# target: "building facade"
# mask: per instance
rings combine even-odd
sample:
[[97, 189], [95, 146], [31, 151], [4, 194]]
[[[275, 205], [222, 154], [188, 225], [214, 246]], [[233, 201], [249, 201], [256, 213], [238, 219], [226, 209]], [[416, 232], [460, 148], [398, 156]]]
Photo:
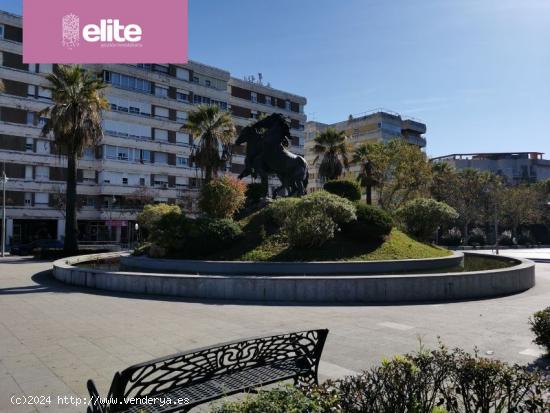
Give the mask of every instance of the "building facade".
[[493, 173], [502, 177], [507, 184], [516, 185], [522, 183], [531, 183], [543, 181], [550, 179], [550, 160], [543, 159], [543, 153], [537, 152], [509, 152], [507, 153], [484, 153], [452, 154], [431, 159], [434, 162], [444, 162], [453, 166], [458, 170], [470, 168]]
[[[376, 110], [371, 112], [349, 117], [348, 120], [332, 124], [328, 124], [310, 121], [306, 125], [306, 139], [305, 146], [306, 158], [310, 166], [310, 178], [309, 191], [314, 191], [322, 188], [324, 182], [318, 174], [318, 168], [320, 161], [314, 163], [316, 156], [313, 151], [315, 144], [314, 140], [316, 136], [330, 128], [345, 132], [352, 149], [364, 143], [377, 142], [387, 142], [393, 139], [400, 138], [421, 148], [426, 148], [426, 139], [423, 135], [427, 132], [426, 124], [416, 120], [403, 118], [399, 114], [385, 110]], [[352, 177], [357, 175], [360, 171], [361, 165], [351, 165], [349, 173]]]
[[[136, 238], [134, 226], [137, 215], [145, 203], [158, 202], [178, 203], [188, 212], [195, 212], [197, 192], [202, 180], [201, 172], [189, 161], [194, 148], [194, 138], [180, 129], [191, 111], [201, 104], [215, 105], [231, 113], [238, 131], [262, 114], [281, 113], [289, 120], [292, 128], [292, 152], [304, 153], [305, 98], [254, 82], [232, 78], [228, 71], [191, 61], [187, 65], [155, 64], [124, 65], [120, 64], [85, 65], [84, 68], [102, 77], [109, 87], [104, 90], [111, 108], [103, 114], [104, 139], [97, 148], [88, 148], [78, 165], [78, 220], [80, 241], [93, 243], [106, 242], [130, 242]], [[25, 242], [42, 238], [62, 239], [64, 232], [64, 203], [66, 160], [56, 154], [52, 137], [40, 136], [44, 120], [38, 113], [52, 103], [46, 75], [56, 70], [56, 64], [24, 64], [22, 58], [22, 21], [20, 17], [0, 11], [0, 77], [4, 84], [4, 91], [0, 96], [0, 174], [3, 169], [9, 179], [7, 186], [7, 244]], [[243, 170], [245, 147], [234, 147], [232, 159], [226, 166], [226, 174], [238, 174]]]

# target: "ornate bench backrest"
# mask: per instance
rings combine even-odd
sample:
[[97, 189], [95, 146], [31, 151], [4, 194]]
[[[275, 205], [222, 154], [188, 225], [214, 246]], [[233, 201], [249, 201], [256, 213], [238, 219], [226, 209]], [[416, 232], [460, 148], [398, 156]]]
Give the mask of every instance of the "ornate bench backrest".
[[130, 367], [122, 372], [116, 374], [108, 396], [120, 400], [124, 398], [141, 398], [158, 394], [180, 387], [202, 382], [231, 372], [259, 366], [270, 365], [285, 360], [294, 360], [299, 367], [309, 371], [307, 380], [312, 381], [316, 380], [318, 364], [327, 334], [329, 330], [314, 330], [231, 342], [165, 357]]

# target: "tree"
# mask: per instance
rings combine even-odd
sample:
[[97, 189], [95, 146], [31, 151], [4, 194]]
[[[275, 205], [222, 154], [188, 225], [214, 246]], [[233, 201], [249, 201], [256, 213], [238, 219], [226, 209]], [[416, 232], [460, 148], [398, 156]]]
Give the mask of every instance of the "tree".
[[379, 206], [386, 210], [394, 211], [408, 201], [428, 194], [431, 182], [431, 166], [426, 156], [417, 146], [409, 144], [405, 140], [398, 138], [387, 143], [379, 142], [366, 144], [372, 167], [372, 178], [376, 184]]
[[212, 218], [220, 218], [218, 219], [232, 218], [236, 211], [244, 205], [246, 197], [245, 195], [246, 187], [245, 183], [233, 177], [224, 176], [213, 180], [202, 187], [199, 198], [199, 206], [202, 212]]
[[373, 166], [369, 156], [369, 148], [367, 144], [362, 144], [356, 148], [353, 154], [352, 163], [361, 165], [361, 169], [357, 177], [358, 182], [365, 188], [366, 194], [366, 201], [368, 205], [372, 205], [372, 189], [377, 183], [373, 176]]
[[512, 231], [513, 236], [517, 236], [519, 227], [523, 225], [529, 225], [538, 223], [542, 220], [546, 205], [546, 194], [541, 190], [541, 186], [521, 184], [523, 185], [509, 187], [504, 189], [501, 196], [500, 214], [502, 218], [503, 223], [509, 227]]
[[224, 166], [228, 159], [229, 149], [231, 143], [235, 135], [235, 130], [230, 113], [223, 111], [217, 106], [201, 105], [196, 110], [189, 113], [187, 124], [181, 128], [192, 134], [193, 138], [198, 140], [198, 146], [192, 158], [193, 162], [203, 171], [206, 183], [210, 182], [213, 177], [217, 176], [219, 170]]
[[486, 221], [489, 217], [487, 215], [493, 211], [499, 198], [499, 190], [501, 182], [500, 178], [489, 172], [472, 169], [467, 168], [451, 174], [447, 175], [446, 179], [440, 181], [441, 186], [437, 188], [436, 194], [442, 199], [439, 199], [455, 209], [460, 214], [459, 221], [462, 223], [464, 243], [467, 244], [469, 239], [468, 230], [472, 223], [480, 221]]
[[321, 162], [319, 168], [319, 175], [326, 180], [334, 180], [339, 178], [342, 174], [344, 168], [348, 169], [349, 165], [347, 138], [344, 131], [339, 132], [332, 128], [328, 128], [325, 132], [319, 134], [315, 139], [315, 144], [313, 151], [316, 156], [313, 162], [314, 165], [321, 157]]
[[451, 164], [444, 162], [436, 162], [432, 164], [432, 181], [430, 191], [432, 197], [438, 201], [444, 201], [448, 199], [450, 195], [455, 189], [458, 177], [456, 169]]
[[76, 209], [77, 203], [77, 163], [86, 147], [94, 146], [103, 138], [102, 123], [102, 110], [109, 107], [108, 102], [101, 92], [106, 85], [94, 75], [78, 66], [66, 66], [62, 65], [57, 68], [56, 72], [48, 75], [47, 79], [51, 84], [53, 105], [42, 111], [41, 115], [49, 117], [42, 130], [42, 135], [53, 134], [58, 153], [67, 157], [67, 176], [65, 241], [64, 248], [66, 254], [70, 255], [78, 252], [77, 223]]

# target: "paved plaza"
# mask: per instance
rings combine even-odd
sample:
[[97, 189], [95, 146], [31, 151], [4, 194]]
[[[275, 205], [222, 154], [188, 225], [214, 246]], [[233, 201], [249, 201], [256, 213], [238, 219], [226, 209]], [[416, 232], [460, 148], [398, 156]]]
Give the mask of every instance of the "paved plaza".
[[[317, 328], [330, 328], [321, 366], [322, 378], [344, 376], [376, 364], [382, 357], [416, 350], [421, 342], [429, 346], [437, 346], [438, 336], [446, 344], [472, 350], [477, 347], [481, 354], [521, 364], [535, 363], [542, 351], [533, 344], [527, 321], [532, 313], [550, 305], [550, 264], [537, 264], [537, 287], [518, 295], [489, 300], [436, 304], [377, 306], [318, 306], [262, 305], [246, 303], [190, 302], [182, 300], [106, 293], [67, 286], [55, 281], [49, 273], [50, 264], [13, 257], [0, 261], [0, 412], [58, 411], [57, 395], [87, 396], [85, 385], [87, 378], [95, 379], [101, 393], [105, 396], [114, 372], [135, 363], [177, 352], [230, 340], [278, 332]], [[53, 406], [39, 409], [13, 406], [9, 400], [12, 394], [31, 395], [53, 395]], [[83, 412], [85, 408], [68, 405], [63, 411]]]

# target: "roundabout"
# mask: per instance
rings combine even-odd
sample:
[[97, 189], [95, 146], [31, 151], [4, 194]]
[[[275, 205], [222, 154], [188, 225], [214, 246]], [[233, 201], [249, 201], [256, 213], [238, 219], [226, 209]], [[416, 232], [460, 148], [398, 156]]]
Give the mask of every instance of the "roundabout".
[[[54, 262], [53, 274], [56, 279], [68, 284], [108, 291], [177, 297], [196, 300], [243, 301], [273, 303], [382, 304], [388, 303], [467, 300], [502, 296], [523, 292], [535, 286], [535, 264], [528, 260], [477, 254], [465, 254], [466, 260], [482, 258], [496, 264], [492, 269], [468, 271], [448, 265], [447, 271], [443, 268], [431, 271], [414, 268], [395, 272], [395, 268], [383, 262], [359, 263], [377, 268], [373, 273], [369, 271], [349, 273], [349, 262], [311, 263], [233, 263], [233, 268], [224, 263], [173, 260], [172, 265], [189, 269], [201, 267], [202, 271], [188, 271], [175, 274], [162, 269], [168, 260], [147, 259], [147, 266], [156, 268], [158, 272], [121, 268], [120, 263], [131, 261], [129, 254], [111, 253], [68, 258]], [[280, 265], [287, 267], [294, 265], [315, 268], [317, 264], [331, 268], [318, 274], [313, 271], [283, 275]], [[424, 267], [435, 259], [422, 260], [409, 260], [411, 265], [423, 260]], [[240, 274], [234, 269], [240, 264], [249, 267]], [[213, 273], [203, 273], [210, 264]], [[254, 275], [249, 272], [257, 264]], [[219, 272], [224, 266], [226, 270], [224, 274]], [[448, 259], [458, 259], [455, 254]]]

